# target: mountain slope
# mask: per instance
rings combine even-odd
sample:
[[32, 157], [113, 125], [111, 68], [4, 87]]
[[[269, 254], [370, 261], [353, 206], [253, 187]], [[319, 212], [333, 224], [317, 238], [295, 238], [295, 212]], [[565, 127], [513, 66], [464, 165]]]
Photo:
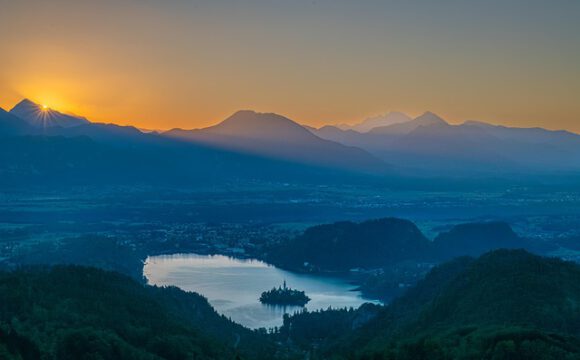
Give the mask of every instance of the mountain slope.
[[538, 128], [511, 128], [470, 121], [460, 125], [449, 125], [441, 118], [431, 113], [427, 113], [414, 120], [389, 126], [375, 128], [367, 133], [360, 133], [350, 130], [344, 130], [334, 127], [324, 127], [312, 132], [323, 138], [363, 149], [392, 165], [400, 168], [402, 172], [412, 175], [425, 176], [508, 176], [548, 174], [555, 171], [580, 172], [580, 135], [562, 131], [550, 131]]
[[422, 313], [417, 325], [427, 324], [433, 328], [443, 325], [474, 324], [500, 324], [506, 322], [516, 325], [537, 327], [546, 330], [580, 335], [580, 312], [578, 306], [580, 302], [580, 268], [577, 264], [565, 262], [561, 260], [536, 256], [522, 250], [499, 250], [483, 255], [452, 281]]
[[510, 154], [505, 152], [493, 136], [476, 129], [437, 123], [438, 124], [420, 126], [408, 133], [401, 135], [377, 152], [387, 161], [398, 158], [401, 164], [411, 168], [424, 169], [441, 174], [471, 174], [516, 171], [520, 165], [510, 158]]
[[27, 123], [21, 119], [0, 108], [0, 136], [14, 136], [26, 134], [32, 132], [32, 127]]
[[369, 138], [368, 134], [364, 134], [351, 129], [345, 130], [339, 128], [335, 126], [327, 125], [317, 129], [310, 129], [311, 132], [320, 138], [341, 143], [350, 146], [358, 146], [354, 144], [366, 146], [368, 143]]
[[42, 135], [49, 136], [58, 136], [71, 137], [86, 136], [96, 141], [104, 143], [125, 146], [143, 144], [159, 143], [158, 138], [155, 134], [145, 134], [133, 126], [122, 126], [114, 124], [94, 123], [88, 123], [66, 128], [56, 127], [49, 128], [44, 131]]
[[2, 305], [0, 313], [0, 356], [5, 359], [2, 352], [11, 353], [14, 359], [19, 359], [18, 355], [23, 355], [24, 359], [191, 359], [235, 359], [238, 352], [241, 357], [270, 359], [274, 348], [266, 339], [218, 315], [205, 298], [197, 294], [184, 292], [176, 288], [160, 288], [142, 285], [122, 275], [92, 268], [69, 266], [59, 266], [51, 268], [34, 268], [9, 272], [0, 272], [0, 301]]
[[144, 134], [139, 130], [132, 126], [122, 126], [114, 124], [96, 123], [90, 122], [84, 118], [63, 114], [55, 110], [42, 108], [44, 107], [34, 103], [27, 99], [24, 99], [11, 110], [10, 114], [20, 119], [20, 122], [27, 124], [28, 128], [20, 134], [33, 135], [75, 137], [86, 136], [96, 141], [123, 147], [144, 144], [158, 143], [161, 139], [153, 134]]
[[392, 143], [388, 148], [388, 152], [399, 151], [418, 156], [415, 162], [432, 157], [433, 163], [450, 168], [454, 166], [469, 169], [471, 164], [472, 171], [482, 170], [503, 172], [526, 173], [542, 172], [558, 170], [580, 170], [580, 137], [571, 133], [524, 129], [511, 129], [507, 131], [498, 131], [494, 128], [476, 126], [468, 125], [421, 127]]
[[89, 123], [89, 121], [83, 118], [64, 114], [54, 110], [46, 108], [27, 99], [24, 99], [11, 109], [10, 113], [24, 120], [34, 127], [41, 129], [44, 129], [52, 127], [59, 127], [66, 128]]
[[62, 136], [18, 136], [1, 139], [0, 144], [0, 186], [53, 186], [120, 184], [140, 184], [174, 186], [190, 186], [227, 184], [232, 181], [243, 183], [248, 181], [285, 182], [316, 184], [341, 184], [352, 181], [356, 182], [363, 181], [367, 178], [348, 172], [258, 156], [208, 147], [201, 144], [164, 139], [162, 143], [139, 143], [140, 146], [120, 145], [93, 140], [87, 136], [66, 137]]
[[[580, 265], [556, 259], [536, 256], [521, 250], [497, 250], [483, 255], [478, 259], [460, 258], [436, 267], [421, 281], [404, 295], [397, 299], [359, 329], [347, 331], [332, 344], [322, 351], [322, 357], [345, 359], [578, 359], [580, 355]], [[332, 319], [341, 315], [328, 312], [323, 318]]]
[[526, 142], [538, 144], [564, 141], [579, 142], [580, 140], [580, 135], [568, 131], [560, 130], [549, 130], [537, 127], [533, 128], [524, 128], [510, 127], [499, 125], [494, 125], [478, 121], [467, 121], [462, 125], [467, 127], [469, 126], [483, 129], [497, 138], [504, 140], [516, 140], [522, 142]]
[[382, 172], [386, 170], [386, 166], [379, 160], [362, 150], [319, 138], [303, 127], [289, 119], [279, 115], [268, 113], [258, 113], [251, 111], [239, 111], [217, 125], [203, 129], [195, 130], [188, 130], [174, 129], [162, 134], [167, 137], [180, 139], [211, 146], [274, 158], [322, 166], [374, 172]]
[[580, 135], [566, 131], [554, 131], [541, 128], [517, 128], [493, 125], [480, 122], [469, 121], [460, 126], [476, 128], [489, 134], [498, 140], [498, 146], [501, 151], [508, 153], [510, 157], [519, 162], [531, 167], [544, 167], [548, 164], [557, 169], [566, 169], [571, 167], [580, 168]]

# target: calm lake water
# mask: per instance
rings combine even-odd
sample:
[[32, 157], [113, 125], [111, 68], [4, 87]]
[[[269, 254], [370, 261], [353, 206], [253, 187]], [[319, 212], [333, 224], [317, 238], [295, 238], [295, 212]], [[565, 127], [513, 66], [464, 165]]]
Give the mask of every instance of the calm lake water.
[[261, 304], [258, 299], [262, 292], [276, 286], [280, 286], [285, 279], [289, 287], [304, 291], [312, 300], [305, 306], [309, 310], [349, 307], [357, 307], [366, 302], [379, 303], [373, 300], [364, 299], [358, 291], [353, 291], [354, 286], [343, 279], [294, 273], [282, 270], [258, 260], [242, 260], [219, 255], [210, 256], [193, 254], [150, 256], [144, 265], [144, 274], [150, 284], [162, 286], [173, 285], [187, 291], [193, 291], [203, 295], [218, 312], [249, 328], [272, 327], [282, 325], [283, 313], [292, 313], [301, 309], [300, 307], [281, 307]]

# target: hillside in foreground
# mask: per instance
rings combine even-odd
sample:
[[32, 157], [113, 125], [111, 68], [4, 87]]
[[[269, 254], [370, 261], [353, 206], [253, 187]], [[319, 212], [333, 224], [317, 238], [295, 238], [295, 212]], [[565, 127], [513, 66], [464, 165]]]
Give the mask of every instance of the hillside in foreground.
[[[377, 313], [362, 308], [354, 312], [332, 311], [301, 314], [286, 320], [281, 336], [288, 337], [301, 344], [306, 344], [322, 358], [332, 357], [339, 359], [580, 359], [580, 265], [555, 259], [540, 257], [521, 250], [498, 250], [482, 255], [479, 259], [460, 258], [434, 268], [418, 285]], [[313, 325], [319, 332], [305, 332]], [[361, 326], [360, 319], [367, 317], [367, 322]]]
[[522, 250], [496, 250], [477, 258], [461, 257], [435, 267], [425, 278], [388, 306], [365, 304], [358, 309], [305, 312], [284, 318], [284, 326], [272, 334], [250, 331], [217, 314], [203, 297], [174, 288], [158, 288], [140, 284], [123, 275], [85, 267], [61, 266], [50, 268], [32, 268], [0, 273], [0, 359], [291, 359], [296, 358], [329, 359], [579, 359], [580, 352], [580, 265], [534, 255]]
[[0, 359], [225, 359], [269, 359], [274, 352], [272, 344], [261, 335], [240, 326], [217, 314], [204, 298], [194, 293], [187, 293], [176, 288], [160, 288], [142, 285], [120, 274], [84, 267], [59, 266], [51, 268], [36, 268], [0, 273], [0, 355]]

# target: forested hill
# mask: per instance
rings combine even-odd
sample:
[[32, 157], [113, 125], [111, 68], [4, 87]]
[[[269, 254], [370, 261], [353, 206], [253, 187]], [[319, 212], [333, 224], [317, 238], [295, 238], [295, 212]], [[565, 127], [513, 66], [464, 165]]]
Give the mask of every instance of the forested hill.
[[512, 229], [509, 224], [502, 222], [486, 222], [484, 223], [469, 223], [456, 225], [448, 231], [440, 233], [434, 240], [434, 244], [439, 257], [442, 259], [449, 259], [460, 256], [478, 256], [490, 250], [504, 248], [530, 248], [531, 244], [525, 239], [519, 237]]
[[319, 332], [306, 339], [301, 335], [309, 322], [308, 314], [300, 314], [295, 321], [291, 318], [286, 321], [287, 326], [281, 330], [284, 336], [294, 337], [303, 344], [308, 341], [316, 346], [321, 358], [332, 356], [337, 359], [564, 359], [580, 359], [580, 265], [555, 259], [540, 257], [521, 250], [498, 250], [486, 254], [477, 259], [460, 258], [434, 268], [426, 277], [404, 295], [382, 310], [362, 327], [353, 331], [354, 324], [342, 326], [343, 334], [336, 334], [337, 326], [325, 328], [319, 324], [321, 317], [329, 323], [339, 324], [362, 316], [364, 309], [358, 310], [358, 315], [335, 311], [310, 316]]
[[271, 335], [250, 331], [218, 315], [203, 297], [174, 288], [160, 288], [142, 285], [120, 274], [82, 267], [33, 268], [0, 273], [0, 359], [291, 359], [295, 358], [330, 359], [579, 359], [580, 352], [580, 265], [555, 259], [536, 256], [522, 250], [497, 250], [475, 259], [467, 257], [459, 258], [436, 267], [420, 282], [387, 307], [366, 304], [357, 310], [334, 310], [300, 314], [285, 318], [281, 331]]
[[269, 260], [275, 264], [294, 269], [307, 270], [311, 268], [338, 271], [346, 271], [352, 268], [361, 267], [380, 267], [395, 262], [410, 260], [428, 259], [432, 257], [431, 243], [411, 221], [394, 218], [381, 219], [366, 221], [361, 223], [343, 222], [315, 226], [308, 229], [302, 235], [283, 245], [273, 250]]
[[[511, 359], [563, 359], [580, 357], [580, 268], [577, 264], [533, 255], [523, 250], [498, 250], [483, 255], [475, 261], [464, 261], [460, 267], [454, 262], [443, 265], [385, 311], [383, 315], [372, 322], [364, 333], [357, 335], [359, 340], [366, 335], [371, 335], [363, 353], [369, 356], [379, 353], [388, 353], [397, 358], [426, 358], [420, 354], [432, 353], [431, 359], [450, 357], [455, 358], [465, 357]], [[407, 320], [403, 323], [395, 321], [404, 312]], [[392, 338], [392, 343], [388, 345], [384, 342], [384, 338]], [[414, 306], [408, 305], [414, 301]]]
[[242, 327], [217, 314], [204, 298], [194, 293], [187, 293], [176, 288], [160, 288], [142, 285], [123, 275], [91, 268], [68, 267], [37, 268], [0, 273], [0, 359], [154, 359], [270, 359], [274, 351], [273, 345], [263, 336]]
[[519, 237], [506, 222], [483, 222], [459, 224], [440, 234], [432, 241], [426, 238], [417, 226], [412, 221], [396, 218], [382, 218], [358, 223], [346, 221], [314, 226], [309, 228], [302, 234], [286, 242], [273, 247], [267, 257], [268, 261], [279, 266], [300, 271], [347, 271], [354, 268], [363, 268], [367, 269], [382, 268], [407, 261], [436, 263], [462, 256], [478, 256], [488, 251], [504, 248], [535, 250], [533, 244], [527, 239]]

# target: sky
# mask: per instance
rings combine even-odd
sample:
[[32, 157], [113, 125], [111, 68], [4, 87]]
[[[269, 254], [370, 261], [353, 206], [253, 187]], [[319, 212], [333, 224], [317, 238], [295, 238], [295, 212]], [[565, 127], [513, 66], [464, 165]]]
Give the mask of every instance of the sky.
[[85, 116], [94, 121], [130, 124], [149, 129], [196, 128], [215, 124], [240, 108], [279, 113], [301, 123], [316, 126], [337, 123], [356, 123], [367, 117], [391, 111], [401, 111], [416, 117], [428, 109], [455, 123], [467, 120], [479, 120], [511, 126], [536, 126], [580, 132], [580, 0], [438, 0], [269, 0], [98, 0], [0, 0], [0, 107], [8, 109], [24, 97], [58, 110]]

